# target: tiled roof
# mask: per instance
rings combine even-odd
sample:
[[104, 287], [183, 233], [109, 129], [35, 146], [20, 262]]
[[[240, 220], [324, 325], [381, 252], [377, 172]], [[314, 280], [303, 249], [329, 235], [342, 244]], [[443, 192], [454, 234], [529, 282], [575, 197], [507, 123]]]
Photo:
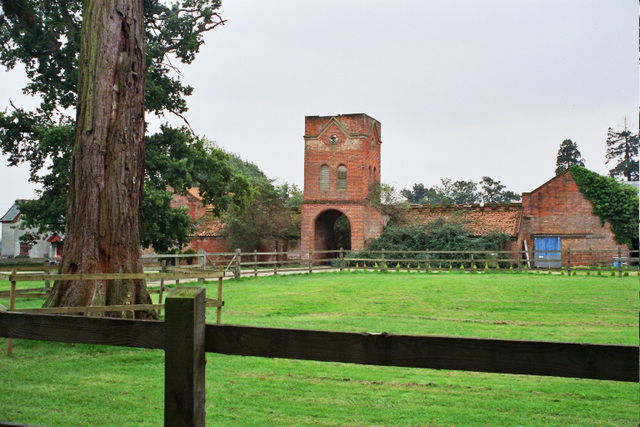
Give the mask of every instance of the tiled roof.
[[15, 221], [19, 215], [20, 214], [19, 203], [25, 200], [19, 199], [15, 201], [15, 202], [7, 212], [1, 219], [0, 217], [0, 222], [5, 223], [10, 223]]
[[466, 229], [476, 236], [484, 235], [498, 232], [506, 234], [510, 236], [517, 236], [520, 228], [522, 213], [522, 205], [519, 203], [512, 203], [508, 205], [501, 204], [481, 206], [479, 205], [462, 205], [456, 206], [452, 205], [444, 206], [437, 205], [433, 206], [429, 205], [412, 205], [410, 215], [410, 221], [414, 224], [427, 224], [439, 219], [455, 222], [462, 223]]
[[221, 236], [221, 230], [225, 225], [222, 219], [216, 217], [210, 212], [208, 212], [204, 215], [196, 222], [195, 229], [193, 236], [201, 237], [208, 236]]
[[202, 198], [199, 193], [199, 188], [195, 187], [191, 187], [188, 191], [189, 194], [199, 200], [202, 200]]

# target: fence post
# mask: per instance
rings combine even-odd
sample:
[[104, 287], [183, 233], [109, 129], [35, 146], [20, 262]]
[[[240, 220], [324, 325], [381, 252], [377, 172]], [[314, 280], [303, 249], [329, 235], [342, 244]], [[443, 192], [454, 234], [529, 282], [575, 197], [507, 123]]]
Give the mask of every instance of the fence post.
[[339, 257], [339, 271], [343, 271], [344, 263], [344, 251], [342, 247], [340, 248]]
[[571, 276], [571, 250], [569, 247], [567, 250], [567, 270], [568, 276]]
[[[16, 284], [15, 277], [17, 273], [17, 269], [13, 269], [12, 271], [10, 289], [10, 294], [9, 309], [10, 311], [14, 310], [15, 306], [15, 302]], [[13, 341], [10, 337], [7, 340], [7, 355], [12, 355], [13, 347]]]
[[618, 273], [619, 277], [622, 277], [622, 249], [620, 248], [618, 248]]
[[312, 273], [312, 265], [313, 261], [312, 254], [312, 250], [309, 250], [308, 255], [309, 264], [308, 265], [308, 272], [311, 273]]
[[[164, 289], [164, 278], [161, 278], [160, 281], [159, 297], [158, 304], [162, 304], [162, 301]], [[160, 271], [163, 275], [166, 271], [166, 260], [162, 260], [161, 267], [161, 271]], [[162, 309], [158, 309], [158, 315], [161, 315]]]
[[204, 249], [200, 248], [198, 251], [199, 265], [201, 262], [201, 266], [203, 270], [206, 269], [206, 257]]
[[[206, 262], [204, 254], [205, 253], [203, 249], [198, 249], [198, 258], [199, 258], [198, 262], [200, 263], [200, 256], [202, 260], [202, 267], [203, 273], [206, 268]], [[198, 283], [203, 284], [205, 280], [204, 277], [202, 278], [198, 278]]]
[[241, 249], [237, 248], [235, 252], [235, 260], [234, 277], [235, 279], [239, 279], [241, 275], [240, 265], [241, 261]]
[[254, 250], [254, 277], [257, 277], [258, 275], [258, 271], [257, 269], [258, 265], [258, 261], [257, 250]]
[[425, 271], [428, 272], [430, 271], [430, 267], [429, 252], [427, 251], [425, 255], [426, 266]]
[[175, 288], [166, 298], [165, 331], [165, 403], [164, 426], [205, 426], [205, 292], [205, 288], [189, 287]]
[[[218, 279], [218, 301], [222, 301], [222, 290], [224, 271], [224, 267], [220, 265], [219, 270], [219, 271], [221, 275]], [[217, 312], [216, 316], [217, 324], [221, 324], [221, 320], [222, 306], [218, 306], [220, 307], [217, 307]]]
[[[44, 273], [45, 275], [49, 275], [50, 274], [49, 267], [50, 262], [49, 261], [49, 254], [45, 254], [44, 259], [45, 257], [44, 264]], [[45, 290], [50, 290], [50, 282], [49, 280], [45, 280], [44, 286], [45, 288]]]

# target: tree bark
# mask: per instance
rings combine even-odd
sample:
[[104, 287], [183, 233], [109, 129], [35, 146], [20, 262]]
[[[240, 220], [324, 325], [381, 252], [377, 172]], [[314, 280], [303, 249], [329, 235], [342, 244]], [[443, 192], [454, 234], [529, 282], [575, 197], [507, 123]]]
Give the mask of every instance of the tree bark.
[[[67, 204], [64, 247], [60, 273], [142, 273], [141, 254], [142, 194], [144, 178], [144, 109], [145, 59], [143, 0], [85, 0], [83, 15], [79, 69], [77, 115], [70, 186]], [[92, 281], [57, 281], [45, 306], [79, 306], [151, 303], [144, 280], [96, 280]], [[110, 316], [133, 317], [135, 312], [108, 312]], [[156, 317], [155, 312], [136, 312], [135, 317], [146, 318]]]

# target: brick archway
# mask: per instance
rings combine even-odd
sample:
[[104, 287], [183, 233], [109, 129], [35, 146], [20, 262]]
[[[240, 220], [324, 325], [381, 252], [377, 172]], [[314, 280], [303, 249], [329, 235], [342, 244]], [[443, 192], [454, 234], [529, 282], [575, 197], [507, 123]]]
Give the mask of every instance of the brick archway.
[[[318, 214], [315, 220], [314, 229], [314, 250], [319, 251], [329, 251], [343, 249], [347, 250], [351, 249], [351, 230], [350, 228], [351, 222], [346, 214], [336, 209], [328, 209]], [[341, 236], [338, 227], [339, 221], [345, 217], [349, 225], [348, 236]], [[341, 237], [347, 237], [348, 240], [341, 242]], [[332, 254], [328, 254], [330, 258]]]

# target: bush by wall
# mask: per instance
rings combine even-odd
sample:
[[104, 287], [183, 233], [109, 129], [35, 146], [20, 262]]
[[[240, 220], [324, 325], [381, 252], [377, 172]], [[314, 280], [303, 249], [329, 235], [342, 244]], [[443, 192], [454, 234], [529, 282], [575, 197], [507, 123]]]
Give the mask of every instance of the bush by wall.
[[594, 205], [594, 214], [598, 215], [604, 225], [605, 221], [609, 222], [617, 243], [625, 244], [631, 249], [638, 249], [639, 221], [639, 201], [638, 190], [630, 185], [618, 182], [613, 178], [601, 175], [579, 166], [571, 166], [570, 171], [583, 196]]

